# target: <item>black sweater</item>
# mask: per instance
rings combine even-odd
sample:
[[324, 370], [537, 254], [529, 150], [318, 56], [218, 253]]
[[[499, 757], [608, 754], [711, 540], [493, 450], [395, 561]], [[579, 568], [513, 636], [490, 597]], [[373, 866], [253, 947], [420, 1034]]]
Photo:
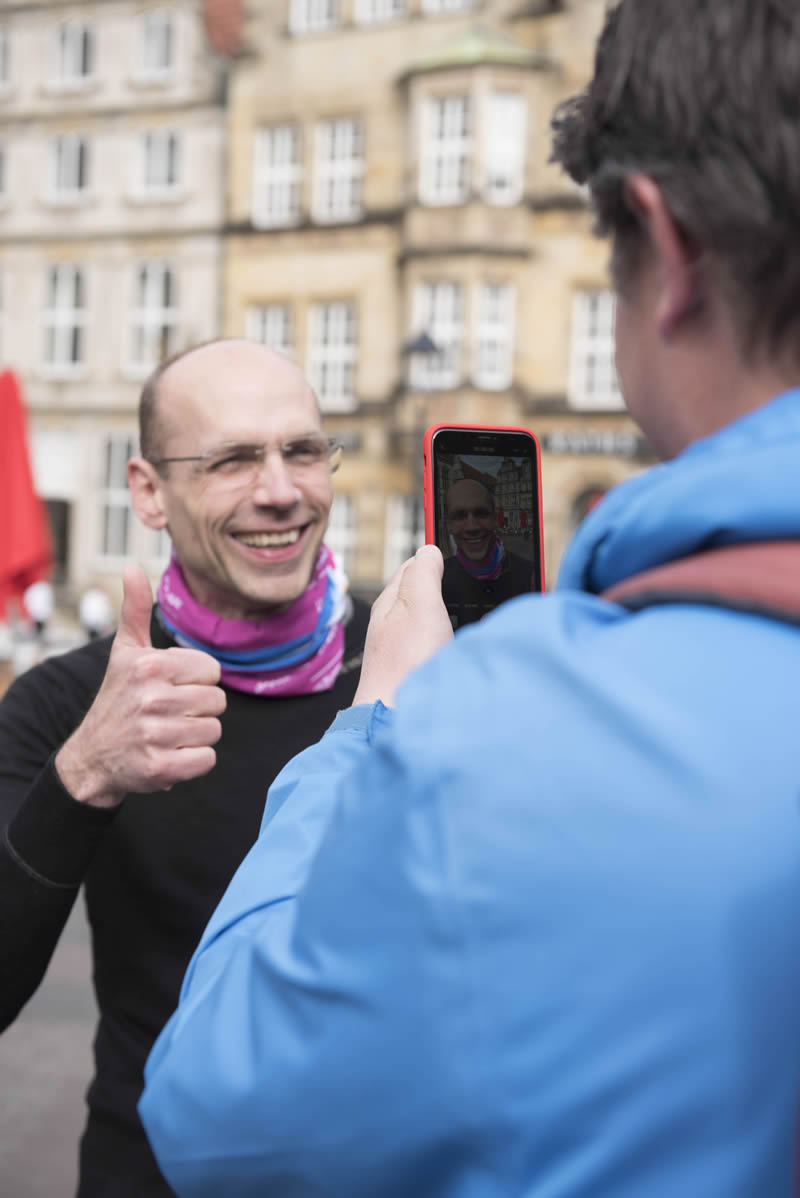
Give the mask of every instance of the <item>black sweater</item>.
[[[89, 1116], [81, 1147], [79, 1198], [161, 1198], [172, 1193], [158, 1171], [136, 1114], [145, 1060], [156, 1037], [176, 1005], [185, 968], [207, 922], [236, 869], [257, 836], [269, 785], [288, 760], [324, 734], [338, 710], [350, 705], [357, 684], [368, 614], [366, 605], [358, 601], [347, 629], [344, 665], [333, 689], [320, 694], [270, 699], [228, 689], [216, 765], [209, 775], [155, 794], [130, 796], [112, 811], [79, 805], [64, 791], [53, 765], [54, 755], [84, 717], [104, 676], [112, 638], [102, 639], [37, 666], [14, 683], [0, 705], [0, 985], [0, 1030], [10, 1024], [41, 981], [78, 891], [83, 883], [92, 938], [95, 989], [100, 1016], [95, 1046], [95, 1075], [88, 1094]], [[173, 645], [154, 618], [151, 635], [156, 648]]]

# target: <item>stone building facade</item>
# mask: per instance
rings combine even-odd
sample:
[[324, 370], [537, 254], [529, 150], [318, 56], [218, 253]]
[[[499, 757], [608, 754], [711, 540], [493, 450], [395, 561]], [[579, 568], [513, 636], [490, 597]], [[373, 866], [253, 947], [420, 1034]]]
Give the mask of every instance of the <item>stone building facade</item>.
[[220, 324], [219, 307], [224, 184], [223, 60], [210, 47], [201, 0], [66, 2], [62, 0], [10, 0], [0, 9], [0, 361], [20, 374], [29, 406], [35, 478], [50, 511], [62, 598], [74, 600], [89, 583], [108, 583], [116, 595], [121, 564], [133, 557], [157, 574], [166, 558], [167, 540], [141, 528], [130, 512], [125, 475], [126, 460], [136, 445], [136, 406], [142, 380], [165, 354], [214, 335]]
[[613, 302], [606, 279], [607, 248], [593, 237], [585, 196], [548, 163], [550, 112], [587, 79], [604, 0], [82, 0], [11, 0], [0, 7], [0, 362], [19, 371], [30, 407], [35, 477], [51, 511], [63, 597], [75, 599], [89, 583], [105, 583], [118, 598], [120, 566], [133, 557], [157, 576], [169, 546], [133, 519], [125, 484], [125, 463], [136, 447], [135, 412], [141, 381], [163, 355], [218, 334], [259, 339], [296, 358], [319, 393], [327, 424], [346, 444], [329, 535], [358, 590], [369, 596], [421, 539], [421, 444], [424, 427], [436, 421], [523, 424], [542, 442], [545, 552], [549, 580], [576, 522], [604, 491], [648, 461], [648, 450], [623, 410], [613, 370]]
[[613, 368], [613, 301], [608, 289], [605, 246], [593, 237], [585, 196], [548, 162], [552, 107], [588, 78], [603, 0], [547, 0], [519, 5], [503, 0], [264, 0], [248, 5], [242, 33], [245, 50], [232, 73], [228, 101], [228, 201], [222, 304], [225, 334], [255, 337], [297, 358], [317, 389], [329, 428], [343, 437], [349, 451], [340, 470], [329, 541], [344, 556], [354, 587], [373, 591], [420, 539], [421, 443], [423, 428], [436, 421], [522, 424], [542, 440], [545, 550], [550, 579], [574, 525], [600, 494], [638, 468], [649, 453], [623, 410]]

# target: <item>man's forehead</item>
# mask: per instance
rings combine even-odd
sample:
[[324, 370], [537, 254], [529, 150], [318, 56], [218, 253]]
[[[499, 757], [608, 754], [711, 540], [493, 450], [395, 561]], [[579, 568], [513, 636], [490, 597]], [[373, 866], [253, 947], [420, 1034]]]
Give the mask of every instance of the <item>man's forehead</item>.
[[238, 340], [216, 342], [195, 348], [168, 366], [161, 378], [161, 389], [198, 393], [198, 386], [206, 393], [225, 386], [262, 387], [266, 394], [291, 390], [308, 389], [308, 383], [299, 368], [285, 356], [256, 343]]
[[466, 479], [461, 479], [453, 483], [450, 489], [450, 493], [451, 497], [465, 496], [470, 494], [486, 499], [489, 495], [488, 489], [481, 483], [476, 480]]
[[217, 345], [202, 348], [173, 364], [163, 375], [159, 389], [159, 413], [166, 436], [187, 429], [222, 442], [248, 440], [312, 430], [320, 427], [318, 404], [311, 388], [299, 369], [285, 359], [278, 361], [261, 347], [246, 343], [235, 343], [236, 351]]

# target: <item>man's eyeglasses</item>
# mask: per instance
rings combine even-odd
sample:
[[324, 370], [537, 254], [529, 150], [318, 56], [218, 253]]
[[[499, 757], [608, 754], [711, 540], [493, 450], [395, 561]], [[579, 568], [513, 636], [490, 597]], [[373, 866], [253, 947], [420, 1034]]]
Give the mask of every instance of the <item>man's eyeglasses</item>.
[[447, 519], [452, 522], [462, 522], [471, 516], [477, 520], [486, 520], [494, 515], [493, 511], [487, 506], [479, 506], [474, 508], [458, 508], [448, 512]]
[[[245, 485], [258, 476], [272, 447], [265, 445], [229, 444], [200, 455], [167, 457], [158, 459], [150, 459], [151, 465], [158, 467], [177, 462], [190, 462], [195, 464], [196, 472], [210, 480], [228, 485]], [[323, 467], [333, 473], [339, 468], [343, 450], [339, 440], [321, 435], [308, 435], [285, 443], [275, 449], [280, 454], [285, 467], [293, 476], [301, 475]]]

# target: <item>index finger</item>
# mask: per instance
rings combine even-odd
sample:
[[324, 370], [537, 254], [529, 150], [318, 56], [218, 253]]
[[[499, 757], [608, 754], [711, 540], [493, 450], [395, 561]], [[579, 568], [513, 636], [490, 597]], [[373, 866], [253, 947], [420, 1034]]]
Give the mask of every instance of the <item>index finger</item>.
[[189, 684], [202, 684], [215, 685], [220, 681], [221, 667], [217, 660], [205, 652], [194, 649], [178, 647], [172, 647], [161, 651], [163, 661], [166, 665], [166, 677], [173, 683], [178, 685]]

